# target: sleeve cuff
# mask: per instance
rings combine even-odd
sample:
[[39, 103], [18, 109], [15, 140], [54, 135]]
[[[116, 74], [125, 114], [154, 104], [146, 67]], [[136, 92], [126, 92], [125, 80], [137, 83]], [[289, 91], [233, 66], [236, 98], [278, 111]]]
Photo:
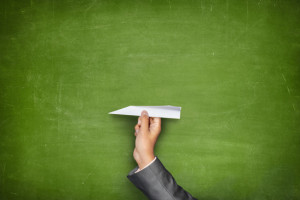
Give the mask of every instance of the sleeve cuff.
[[144, 167], [145, 168], [139, 169], [138, 167], [137, 171], [136, 168], [133, 170], [136, 170], [134, 173], [137, 173], [141, 171], [151, 165], [156, 159], [156, 156], [151, 162]]

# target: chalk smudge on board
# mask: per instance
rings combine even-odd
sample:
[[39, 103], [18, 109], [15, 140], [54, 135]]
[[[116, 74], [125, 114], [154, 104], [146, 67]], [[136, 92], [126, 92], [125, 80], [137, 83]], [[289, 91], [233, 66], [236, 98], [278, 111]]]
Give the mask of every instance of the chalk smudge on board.
[[83, 180], [82, 184], [86, 184], [85, 183], [92, 173], [90, 172], [86, 177], [84, 181]]
[[63, 84], [61, 78], [57, 84], [57, 94], [58, 92], [57, 96], [56, 103], [57, 121], [57, 130], [59, 133], [60, 129], [60, 120], [59, 118], [62, 110], [61, 106], [62, 92], [62, 86]]
[[248, 0], [247, 1], [247, 12], [246, 25], [246, 32], [248, 32], [248, 26], [249, 12], [249, 5]]
[[296, 112], [295, 106], [296, 105], [292, 104], [294, 111]]
[[287, 88], [288, 93], [291, 95], [291, 94], [290, 90], [288, 86], [286, 86]]
[[2, 178], [3, 176], [2, 182], [3, 186], [5, 183], [5, 178], [4, 174], [5, 176], [6, 167], [6, 163], [4, 163], [2, 171]]
[[168, 0], [170, 11], [172, 7], [171, 8], [171, 4], [170, 0]]
[[286, 79], [283, 73], [282, 76], [282, 77], [285, 82], [286, 82]]
[[91, 2], [89, 6], [85, 9], [84, 13], [86, 14], [90, 9], [96, 5], [97, 1], [98, 0], [93, 0], [95, 1]]

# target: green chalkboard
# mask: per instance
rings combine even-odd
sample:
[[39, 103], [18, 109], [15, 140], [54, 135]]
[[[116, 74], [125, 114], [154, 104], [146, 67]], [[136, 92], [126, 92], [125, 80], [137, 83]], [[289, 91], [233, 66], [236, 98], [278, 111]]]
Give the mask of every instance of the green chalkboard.
[[147, 199], [126, 177], [128, 172], [136, 166], [132, 154], [134, 146], [134, 126], [138, 118], [127, 116], [111, 116], [108, 112], [131, 105], [173, 105], [182, 107], [181, 120], [163, 119], [162, 131], [155, 153], [180, 184], [194, 196], [200, 199], [300, 199], [300, 1], [276, 0], [140, 0], [88, 0], [84, 1], [68, 0], [2, 0], [0, 6], [0, 199]]

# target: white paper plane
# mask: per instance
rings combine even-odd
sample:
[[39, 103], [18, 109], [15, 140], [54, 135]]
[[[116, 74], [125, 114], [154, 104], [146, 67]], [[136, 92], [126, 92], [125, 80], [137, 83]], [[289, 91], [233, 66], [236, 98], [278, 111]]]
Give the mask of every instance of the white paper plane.
[[181, 107], [177, 107], [168, 105], [164, 106], [130, 106], [114, 111], [110, 112], [109, 114], [127, 115], [136, 116], [140, 116], [142, 111], [145, 110], [148, 112], [150, 118], [151, 117], [170, 118], [176, 119], [180, 119], [180, 117]]

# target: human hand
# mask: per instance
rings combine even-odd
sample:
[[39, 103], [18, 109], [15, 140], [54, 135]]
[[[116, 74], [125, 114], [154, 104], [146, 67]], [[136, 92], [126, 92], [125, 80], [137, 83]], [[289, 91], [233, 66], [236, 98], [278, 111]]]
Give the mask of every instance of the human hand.
[[154, 153], [154, 147], [158, 137], [161, 131], [161, 118], [155, 117], [150, 117], [149, 119], [148, 112], [144, 110], [143, 110], [140, 117], [138, 118], [138, 122], [135, 127], [135, 134], [136, 138], [135, 143], [135, 148], [133, 154], [133, 156], [137, 163], [139, 167], [139, 169], [142, 169], [148, 164], [155, 158]]

